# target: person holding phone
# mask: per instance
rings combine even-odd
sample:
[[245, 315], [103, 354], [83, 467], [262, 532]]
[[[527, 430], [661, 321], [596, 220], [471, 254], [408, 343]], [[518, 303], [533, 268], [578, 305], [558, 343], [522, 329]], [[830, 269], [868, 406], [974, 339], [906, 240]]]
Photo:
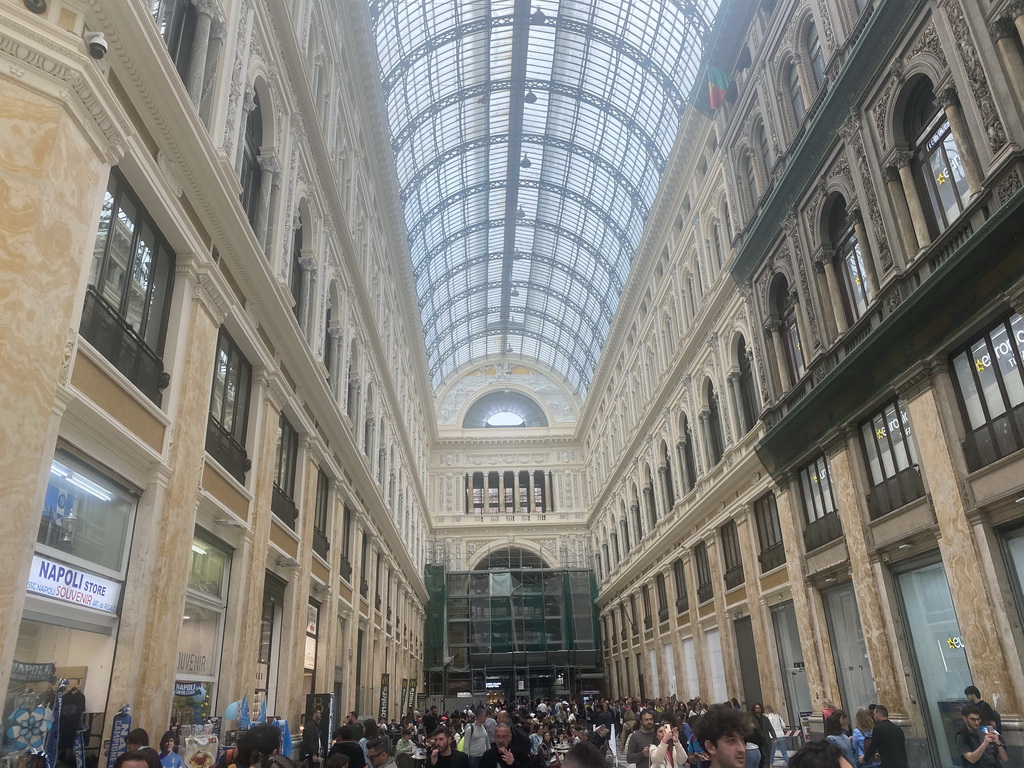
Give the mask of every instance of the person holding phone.
[[650, 758], [651, 768], [658, 768], [662, 766], [666, 768], [682, 768], [688, 764], [688, 757], [684, 742], [680, 741], [679, 728], [664, 723], [656, 731], [657, 741], [650, 752]]

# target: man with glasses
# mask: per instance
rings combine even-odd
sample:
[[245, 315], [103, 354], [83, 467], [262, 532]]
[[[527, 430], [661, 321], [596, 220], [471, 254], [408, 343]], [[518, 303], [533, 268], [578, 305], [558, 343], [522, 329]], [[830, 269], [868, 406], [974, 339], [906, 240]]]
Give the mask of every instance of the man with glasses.
[[397, 768], [392, 753], [392, 747], [389, 739], [382, 737], [376, 737], [368, 741], [366, 745], [366, 754], [370, 761], [368, 768]]
[[999, 733], [993, 725], [982, 726], [982, 715], [979, 707], [973, 704], [962, 708], [961, 713], [965, 727], [958, 731], [956, 737], [957, 754], [961, 757], [965, 766], [972, 765], [984, 768], [997, 768], [1009, 758]]

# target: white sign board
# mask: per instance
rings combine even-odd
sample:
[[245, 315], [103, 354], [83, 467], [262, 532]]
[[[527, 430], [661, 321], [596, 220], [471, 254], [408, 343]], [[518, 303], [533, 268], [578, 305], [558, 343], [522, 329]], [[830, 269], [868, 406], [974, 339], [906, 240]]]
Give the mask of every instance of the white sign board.
[[53, 598], [60, 601], [88, 607], [107, 613], [117, 614], [121, 588], [120, 583], [34, 554], [27, 588], [28, 592]]

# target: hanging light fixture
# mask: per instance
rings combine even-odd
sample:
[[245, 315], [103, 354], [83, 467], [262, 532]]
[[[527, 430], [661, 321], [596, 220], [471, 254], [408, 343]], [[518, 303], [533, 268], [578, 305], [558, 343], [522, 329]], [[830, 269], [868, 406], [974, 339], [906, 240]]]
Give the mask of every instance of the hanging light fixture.
[[520, 163], [520, 167], [526, 169], [530, 168], [532, 165], [532, 161], [529, 160], [528, 154], [524, 153], [523, 157]]
[[518, 297], [519, 293], [517, 289], [513, 287], [511, 291], [511, 296], [514, 297]]
[[531, 22], [534, 24], [543, 24], [546, 20], [546, 16], [540, 7], [537, 7], [531, 16]]
[[512, 345], [509, 343], [506, 344], [506, 348], [505, 350], [507, 354], [512, 354], [514, 351]]
[[521, 219], [526, 217], [526, 213], [522, 205], [520, 205], [517, 210], [517, 217]]
[[538, 98], [531, 88], [527, 93], [524, 98], [525, 103], [532, 104], [536, 102]]

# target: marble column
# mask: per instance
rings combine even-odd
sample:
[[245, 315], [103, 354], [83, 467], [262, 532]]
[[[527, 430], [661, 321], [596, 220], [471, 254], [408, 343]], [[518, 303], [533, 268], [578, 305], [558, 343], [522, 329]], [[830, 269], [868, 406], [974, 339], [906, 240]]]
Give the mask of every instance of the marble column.
[[483, 512], [486, 516], [491, 514], [489, 491], [490, 489], [489, 480], [489, 472], [485, 469], [482, 473], [483, 478], [482, 482], [483, 488]]
[[[896, 672], [901, 667], [894, 655], [885, 621], [889, 611], [875, 609], [887, 606], [888, 602], [876, 577], [871, 546], [871, 533], [868, 527], [868, 512], [864, 501], [866, 492], [855, 469], [856, 435], [843, 432], [836, 436], [826, 448], [838, 513], [849, 558], [851, 576], [857, 598], [864, 640], [871, 668], [877, 701], [898, 703], [907, 700], [907, 693], [900, 684], [903, 675]], [[901, 708], [897, 703], [892, 712], [899, 712]]]
[[969, 192], [972, 197], [978, 194], [982, 189], [983, 179], [979, 163], [970, 132], [967, 126], [957, 91], [953, 86], [949, 86], [937, 94], [937, 101], [943, 108], [950, 125], [951, 132], [959, 151], [960, 158], [969, 187]]
[[792, 596], [805, 672], [813, 710], [819, 714], [826, 695], [824, 671], [821, 665], [818, 652], [818, 638], [814, 618], [815, 607], [811, 592], [813, 588], [802, 578], [802, 565], [804, 558], [802, 535], [803, 526], [799, 510], [799, 502], [793, 495], [798, 491], [790, 478], [786, 477], [779, 482], [779, 490], [776, 494], [777, 507], [792, 592]]
[[520, 482], [520, 474], [518, 470], [513, 470], [513, 508], [514, 514], [520, 514], [523, 512], [522, 508]]
[[553, 511], [555, 510], [552, 472], [549, 470], [545, 472], [545, 476], [547, 499], [547, 507], [546, 511]]
[[987, 700], [999, 701], [1003, 712], [1019, 712], [1020, 704], [1013, 684], [1006, 671], [1010, 668], [993, 608], [1003, 600], [998, 587], [979, 577], [979, 549], [968, 515], [973, 512], [960, 481], [964, 472], [960, 443], [948, 409], [949, 397], [938, 390], [939, 378], [949, 375], [936, 364], [931, 367], [919, 367], [906, 377], [899, 390], [907, 406], [921, 465], [923, 478], [931, 500], [939, 533], [939, 548], [969, 663], [974, 684], [985, 692]]
[[908, 207], [917, 242], [921, 248], [926, 247], [931, 241], [927, 221], [911, 165], [914, 153], [906, 151], [896, 154], [897, 165], [904, 196]]
[[764, 328], [770, 339], [775, 359], [775, 367], [781, 389], [780, 395], [783, 395], [791, 389], [793, 383], [791, 379], [787, 361], [782, 344], [781, 331], [781, 325], [778, 319], [770, 318], [765, 321]]
[[904, 263], [911, 261], [921, 248], [914, 227], [899, 171], [895, 165], [889, 165], [882, 168], [882, 173], [897, 222], [897, 229], [904, 251]]
[[[1003, 16], [994, 20], [990, 26], [990, 32], [1000, 57], [1007, 72], [1007, 82], [1015, 97], [1019, 110], [1024, 104], [1024, 60], [1017, 42], [1018, 31], [1012, 18], [1008, 16]], [[1021, 24], [1024, 29], [1024, 16], [1020, 16]]]
[[870, 294], [870, 300], [878, 298], [879, 285], [873, 252], [868, 237], [862, 211], [859, 207], [850, 207], [847, 214], [854, 224], [855, 234], [860, 251]]
[[744, 423], [744, 418], [742, 400], [742, 394], [740, 388], [740, 377], [738, 371], [731, 371], [727, 377], [727, 383], [731, 401], [731, 410], [733, 414], [733, 422], [735, 433], [738, 439], [746, 433], [746, 426]]
[[837, 335], [841, 335], [848, 330], [848, 325], [839, 280], [836, 273], [835, 254], [833, 248], [827, 247], [822, 249], [819, 259], [814, 260], [816, 270], [820, 259], [821, 269], [825, 276], [830, 309], [836, 326]]
[[303, 255], [298, 262], [302, 272], [300, 290], [300, 305], [297, 311], [297, 315], [300, 327], [307, 340], [313, 335], [314, 329], [312, 321], [316, 294], [314, 289], [317, 264], [316, 259], [311, 256]]
[[[35, 41], [18, 42], [26, 57], [9, 58], [0, 75], [0, 271], [3, 275], [0, 309], [5, 331], [0, 334], [0, 368], [5, 374], [0, 382], [0, 503], [4, 512], [0, 527], [0, 560], [9, 570], [0, 587], [0, 614], [5, 618], [0, 634], [0, 695], [6, 691], [16, 645], [32, 557], [61, 417], [71, 398], [65, 387], [73, 360], [82, 307], [81, 276], [89, 267], [109, 165], [117, 162], [118, 154], [109, 144], [125, 142], [120, 122], [106, 111], [116, 100], [95, 67], [88, 66], [77, 49], [58, 60], [86, 68], [80, 82], [96, 96], [96, 121], [107, 123], [109, 138], [94, 124], [69, 83], [36, 69], [53, 63], [49, 41], [37, 54]], [[33, 15], [27, 25], [51, 28]], [[48, 41], [53, 35], [51, 31], [41, 31]], [[5, 6], [27, 17], [22, 9]], [[81, 42], [65, 36], [78, 48]]]
[[499, 512], [503, 515], [509, 514], [506, 503], [505, 486], [505, 478], [504, 471], [499, 471], [498, 476], [498, 500], [499, 498], [498, 506]]
[[533, 470], [529, 470], [528, 475], [528, 504], [527, 509], [528, 513], [533, 513], [535, 510], [535, 474]]
[[261, 250], [265, 252], [267, 247], [267, 237], [269, 229], [271, 201], [274, 186], [281, 170], [280, 165], [275, 155], [261, 152], [258, 160], [261, 170], [261, 182], [254, 233]]
[[196, 9], [196, 23], [193, 35], [193, 43], [186, 85], [190, 100], [198, 111], [202, 103], [207, 61], [210, 43], [212, 26], [215, 19], [220, 22], [221, 16], [218, 4], [215, 0], [191, 0]]

